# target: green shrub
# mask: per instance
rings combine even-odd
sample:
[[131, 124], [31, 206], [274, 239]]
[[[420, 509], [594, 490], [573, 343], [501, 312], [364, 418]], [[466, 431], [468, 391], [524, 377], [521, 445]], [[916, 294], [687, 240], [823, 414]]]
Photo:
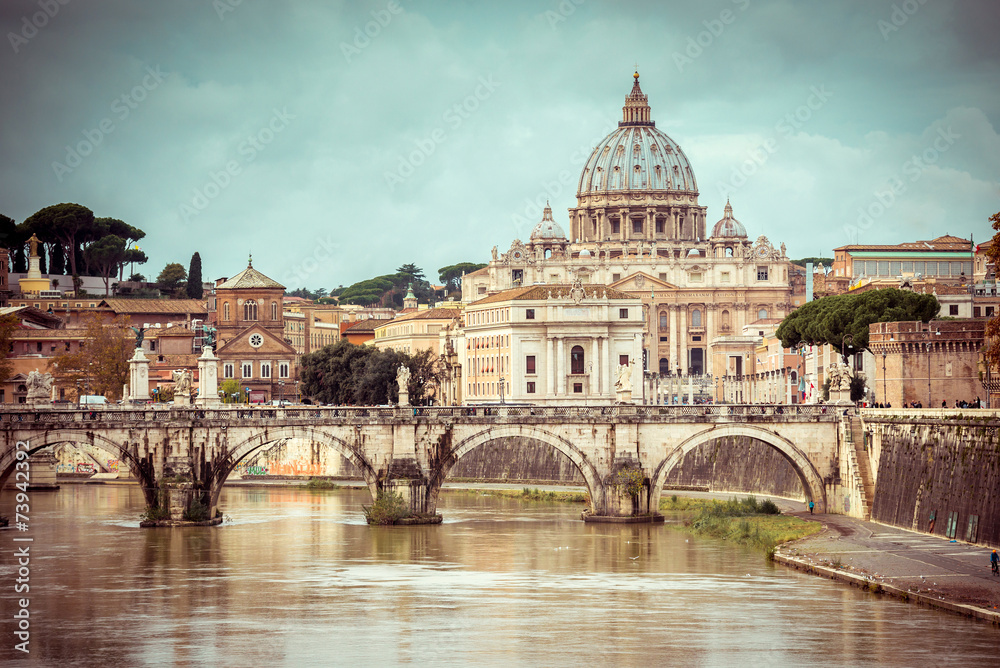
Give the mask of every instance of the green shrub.
[[401, 494], [390, 491], [380, 490], [372, 506], [362, 506], [366, 521], [369, 525], [391, 525], [404, 518], [412, 515], [405, 503]]
[[186, 521], [198, 522], [210, 519], [209, 509], [208, 506], [197, 499], [193, 499], [183, 513], [182, 518]]
[[311, 490], [324, 490], [337, 489], [339, 485], [329, 480], [318, 478], [312, 478], [306, 483], [305, 488]]

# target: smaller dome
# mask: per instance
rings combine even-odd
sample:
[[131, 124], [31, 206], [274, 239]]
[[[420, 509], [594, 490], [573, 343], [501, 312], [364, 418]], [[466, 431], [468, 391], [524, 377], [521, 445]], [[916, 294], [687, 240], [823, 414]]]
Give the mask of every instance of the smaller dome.
[[535, 226], [530, 236], [530, 240], [566, 240], [565, 234], [562, 228], [553, 220], [551, 208], [547, 205], [544, 210], [542, 221]]
[[747, 234], [744, 226], [737, 220], [733, 216], [733, 211], [728, 199], [724, 211], [724, 217], [715, 224], [712, 231], [711, 237], [733, 237], [746, 238]]
[[579, 254], [579, 257], [584, 258], [584, 257], [588, 258], [591, 257], [591, 253], [588, 249], [584, 248], [586, 249], [581, 250]]

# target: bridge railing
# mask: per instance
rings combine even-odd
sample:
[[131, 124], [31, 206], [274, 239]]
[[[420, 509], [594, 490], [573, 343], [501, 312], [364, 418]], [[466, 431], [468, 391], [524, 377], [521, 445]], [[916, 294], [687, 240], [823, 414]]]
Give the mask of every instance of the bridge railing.
[[627, 405], [593, 406], [504, 406], [407, 407], [297, 406], [281, 408], [275, 407], [229, 406], [211, 408], [162, 406], [112, 406], [83, 409], [58, 407], [13, 407], [0, 409], [0, 425], [15, 423], [100, 423], [127, 426], [131, 424], [165, 422], [174, 420], [243, 421], [368, 421], [372, 422], [418, 418], [445, 419], [491, 418], [500, 420], [545, 418], [606, 420], [610, 419], [675, 420], [688, 418], [741, 419], [759, 417], [779, 417], [789, 419], [810, 419], [826, 415], [835, 416], [841, 411], [841, 407], [820, 405], [728, 404], [703, 405]]

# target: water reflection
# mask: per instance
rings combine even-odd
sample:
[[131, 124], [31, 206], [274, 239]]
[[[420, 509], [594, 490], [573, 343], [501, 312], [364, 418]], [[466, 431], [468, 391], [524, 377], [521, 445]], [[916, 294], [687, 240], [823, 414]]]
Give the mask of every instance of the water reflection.
[[[144, 502], [138, 489], [118, 486], [67, 486], [57, 493], [33, 497], [32, 593], [32, 662], [36, 665], [319, 665], [427, 663], [505, 665], [673, 664], [677, 665], [764, 664], [821, 665], [878, 663], [888, 665], [989, 663], [995, 661], [1000, 631], [945, 614], [872, 597], [844, 586], [765, 564], [758, 554], [661, 526], [583, 524], [576, 505], [537, 504], [466, 494], [442, 494], [440, 507], [446, 522], [439, 526], [369, 528], [364, 523], [360, 505], [371, 500], [366, 490], [319, 492], [281, 488], [226, 488], [221, 505], [233, 520], [217, 528], [139, 530], [136, 523]], [[16, 566], [4, 550], [0, 581], [12, 583]], [[0, 648], [0, 661], [14, 657], [10, 642]], [[4, 585], [4, 610], [9, 609], [11, 587]], [[13, 630], [4, 614], [5, 638]]]

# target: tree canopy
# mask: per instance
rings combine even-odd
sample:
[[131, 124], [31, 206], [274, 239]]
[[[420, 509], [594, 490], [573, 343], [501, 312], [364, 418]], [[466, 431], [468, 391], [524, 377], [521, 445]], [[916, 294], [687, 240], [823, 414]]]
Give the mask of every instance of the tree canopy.
[[443, 267], [438, 270], [439, 276], [439, 280], [446, 286], [446, 290], [450, 292], [461, 290], [461, 279], [463, 274], [474, 272], [489, 265], [482, 263], [474, 263], [465, 262]]
[[109, 285], [110, 277], [120, 268], [126, 256], [126, 241], [113, 233], [93, 243], [86, 249], [85, 254], [89, 265], [97, 271], [104, 281], [105, 287], [105, 295], [109, 295]]
[[199, 252], [195, 252], [192, 256], [189, 266], [186, 291], [188, 298], [195, 299], [202, 299], [203, 295], [202, 265]]
[[177, 263], [168, 263], [160, 273], [157, 279], [157, 283], [162, 290], [173, 293], [179, 289], [187, 278], [187, 273], [181, 264]]
[[850, 343], [856, 352], [868, 348], [869, 340], [869, 324], [879, 322], [916, 321], [928, 322], [937, 315], [940, 307], [935, 296], [890, 288], [828, 296], [808, 303], [786, 316], [778, 328], [776, 333], [783, 347], [792, 348], [803, 342], [811, 345], [827, 343], [839, 350], [843, 349], [845, 337], [850, 336]]
[[301, 393], [320, 403], [344, 405], [371, 405], [394, 404], [398, 401], [397, 371], [400, 365], [406, 366], [411, 372], [408, 388], [411, 403], [419, 405], [426, 402], [439, 382], [441, 375], [431, 351], [423, 351], [413, 355], [391, 350], [379, 350], [369, 345], [356, 345], [344, 340], [304, 356], [301, 361]]
[[815, 266], [821, 263], [828, 267], [833, 264], [834, 258], [818, 257], [807, 257], [800, 259], [791, 261], [791, 263], [800, 266], [805, 267], [807, 263], [812, 262]]
[[129, 330], [127, 317], [120, 316], [110, 323], [97, 314], [89, 314], [84, 318], [85, 332], [84, 344], [78, 351], [58, 353], [50, 363], [54, 372], [71, 385], [77, 381], [89, 385], [89, 393], [103, 395], [111, 401], [117, 401], [121, 396], [121, 390], [128, 378], [128, 361], [134, 349], [132, 334]]

